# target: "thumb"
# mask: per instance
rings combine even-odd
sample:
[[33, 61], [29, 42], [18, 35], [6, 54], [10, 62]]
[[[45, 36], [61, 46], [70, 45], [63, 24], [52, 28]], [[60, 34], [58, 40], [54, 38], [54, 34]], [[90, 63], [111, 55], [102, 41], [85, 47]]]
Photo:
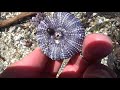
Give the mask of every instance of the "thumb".
[[99, 59], [99, 61], [106, 56], [112, 52], [113, 45], [112, 44], [112, 40], [107, 36], [103, 34], [91, 34], [87, 36], [84, 41], [83, 46], [82, 55], [83, 53], [83, 58], [88, 62], [97, 62]]

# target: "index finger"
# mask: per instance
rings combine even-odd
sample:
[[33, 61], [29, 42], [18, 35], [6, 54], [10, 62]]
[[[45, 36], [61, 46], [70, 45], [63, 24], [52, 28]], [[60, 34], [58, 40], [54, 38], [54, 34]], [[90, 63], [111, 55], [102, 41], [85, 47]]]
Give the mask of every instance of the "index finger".
[[17, 63], [14, 63], [7, 68], [1, 75], [1, 77], [8, 78], [24, 78], [28, 77], [26, 78], [30, 77], [34, 77], [32, 78], [36, 77], [40, 77], [40, 72], [43, 72], [43, 70], [47, 61], [48, 61], [48, 57], [44, 55], [40, 49], [41, 48], [36, 48], [35, 50], [21, 60], [16, 62]]

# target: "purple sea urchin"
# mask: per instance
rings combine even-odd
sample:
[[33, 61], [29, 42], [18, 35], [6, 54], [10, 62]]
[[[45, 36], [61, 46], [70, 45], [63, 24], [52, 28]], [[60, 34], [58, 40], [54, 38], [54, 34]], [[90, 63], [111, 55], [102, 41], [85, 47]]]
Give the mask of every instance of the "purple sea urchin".
[[71, 57], [75, 54], [81, 51], [83, 41], [85, 34], [84, 28], [83, 28], [81, 23], [79, 19], [74, 16], [73, 14], [66, 12], [55, 12], [53, 15], [53, 17], [46, 16], [44, 19], [39, 22], [39, 17], [38, 19], [39, 13], [36, 17], [35, 16], [33, 22], [34, 20], [37, 30], [37, 35], [36, 33], [38, 43], [40, 47], [44, 53], [45, 54], [50, 58], [53, 60], [61, 60], [66, 59]]

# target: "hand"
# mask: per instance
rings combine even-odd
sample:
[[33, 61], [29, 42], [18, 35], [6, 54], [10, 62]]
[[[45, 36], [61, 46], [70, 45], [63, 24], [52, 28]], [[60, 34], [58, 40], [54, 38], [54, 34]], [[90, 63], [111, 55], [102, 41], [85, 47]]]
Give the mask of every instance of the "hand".
[[[106, 56], [112, 52], [112, 41], [106, 35], [100, 34], [93, 34], [86, 36], [85, 40], [84, 40], [82, 52], [83, 57], [82, 57], [78, 54], [77, 54], [71, 58], [71, 59], [65, 68], [60, 76], [60, 78], [116, 78], [116, 74], [110, 69], [108, 67], [101, 64], [100, 63], [101, 59]], [[62, 60], [60, 61], [54, 61], [49, 58], [43, 54], [39, 47], [37, 48], [27, 56], [25, 57], [21, 60], [13, 64], [6, 69], [0, 76], [2, 78], [55, 78], [56, 75], [59, 69], [62, 62]]]

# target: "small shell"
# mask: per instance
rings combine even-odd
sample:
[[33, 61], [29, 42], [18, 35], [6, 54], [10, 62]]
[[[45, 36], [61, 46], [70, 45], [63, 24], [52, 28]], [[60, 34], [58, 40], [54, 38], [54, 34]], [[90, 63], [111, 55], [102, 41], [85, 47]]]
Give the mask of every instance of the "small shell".
[[[61, 60], [66, 59], [71, 57], [77, 53], [81, 51], [82, 45], [84, 39], [85, 33], [84, 28], [83, 28], [81, 23], [79, 19], [74, 16], [73, 14], [66, 12], [55, 12], [53, 15], [53, 17], [46, 16], [41, 22], [38, 23], [36, 27], [37, 27], [37, 40], [40, 47], [44, 53], [45, 54], [50, 58], [53, 60]], [[37, 17], [33, 19], [36, 20], [37, 20], [37, 18]]]

